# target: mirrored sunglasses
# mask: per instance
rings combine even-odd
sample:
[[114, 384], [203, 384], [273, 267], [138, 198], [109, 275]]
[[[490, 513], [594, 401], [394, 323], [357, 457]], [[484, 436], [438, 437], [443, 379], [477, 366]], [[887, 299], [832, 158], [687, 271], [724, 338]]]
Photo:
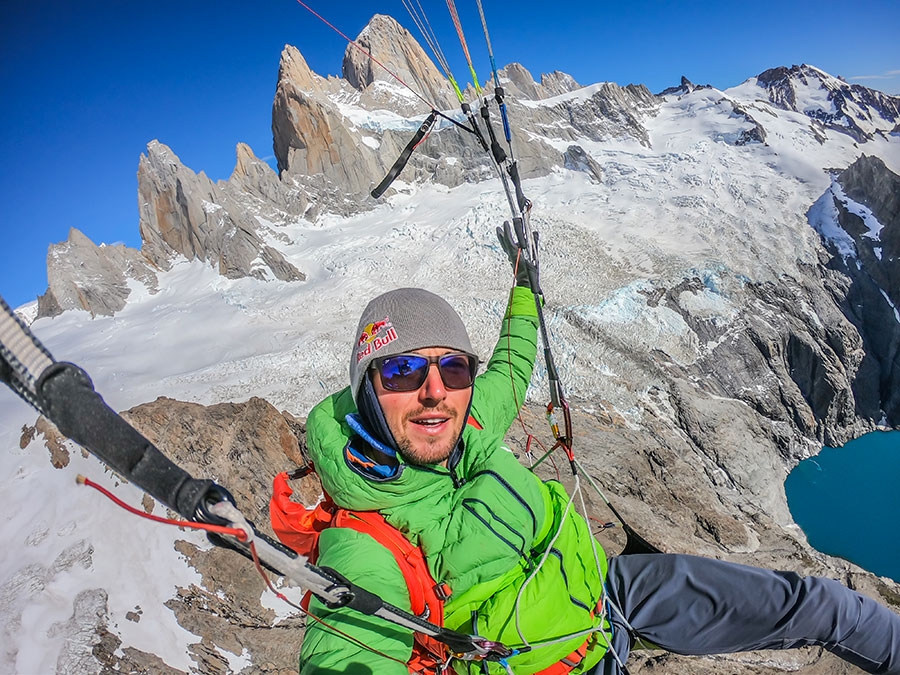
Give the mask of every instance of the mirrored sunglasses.
[[376, 359], [371, 366], [379, 373], [383, 387], [387, 390], [397, 392], [406, 392], [418, 390], [426, 380], [431, 364], [436, 364], [444, 386], [449, 389], [464, 389], [473, 385], [479, 361], [476, 357], [460, 353], [452, 353], [444, 355], [427, 357], [417, 354], [402, 354]]

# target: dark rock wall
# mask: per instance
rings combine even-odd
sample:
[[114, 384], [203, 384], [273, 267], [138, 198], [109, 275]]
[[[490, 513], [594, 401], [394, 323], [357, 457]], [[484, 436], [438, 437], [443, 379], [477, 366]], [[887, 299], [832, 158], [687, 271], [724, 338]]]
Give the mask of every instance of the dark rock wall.
[[852, 387], [858, 403], [857, 414], [879, 421], [883, 411], [885, 424], [896, 427], [900, 424], [900, 177], [889, 170], [879, 158], [863, 156], [836, 178], [846, 195], [856, 202], [869, 208], [882, 228], [875, 239], [870, 232], [868, 225], [844, 203], [835, 198], [840, 226], [853, 238], [857, 256], [846, 258], [830, 246], [831, 257], [826, 266], [842, 278], [842, 282], [830, 284], [830, 290], [845, 316], [859, 331], [865, 356]]

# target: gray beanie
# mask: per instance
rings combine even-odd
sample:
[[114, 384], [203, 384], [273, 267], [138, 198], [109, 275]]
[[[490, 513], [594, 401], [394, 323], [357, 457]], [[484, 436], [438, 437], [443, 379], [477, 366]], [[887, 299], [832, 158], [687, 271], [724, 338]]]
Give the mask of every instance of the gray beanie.
[[354, 338], [350, 363], [350, 382], [354, 400], [358, 400], [360, 385], [370, 364], [374, 359], [431, 347], [442, 347], [459, 351], [475, 356], [465, 326], [457, 313], [444, 299], [424, 289], [410, 288], [400, 288], [383, 294], [371, 300], [362, 313]]

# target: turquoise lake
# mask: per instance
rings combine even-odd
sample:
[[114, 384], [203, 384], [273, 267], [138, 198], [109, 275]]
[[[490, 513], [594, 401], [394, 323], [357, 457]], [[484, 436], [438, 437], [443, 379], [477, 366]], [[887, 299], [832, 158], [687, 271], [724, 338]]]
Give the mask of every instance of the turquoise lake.
[[787, 500], [794, 519], [806, 534], [811, 545], [819, 551], [847, 559], [868, 570], [900, 582], [900, 431], [870, 433], [839, 448], [824, 447], [818, 456], [802, 461], [785, 480]]

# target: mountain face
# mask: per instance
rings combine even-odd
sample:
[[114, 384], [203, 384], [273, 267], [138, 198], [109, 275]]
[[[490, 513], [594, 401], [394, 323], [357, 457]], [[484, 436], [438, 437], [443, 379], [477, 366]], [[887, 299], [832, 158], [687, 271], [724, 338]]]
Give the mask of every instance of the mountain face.
[[832, 258], [827, 263], [828, 268], [839, 273], [841, 288], [832, 287], [844, 315], [853, 323], [863, 340], [864, 357], [853, 385], [858, 413], [874, 419], [882, 409], [888, 421], [900, 419], [900, 276], [900, 176], [888, 169], [880, 158], [863, 155], [849, 167], [835, 175], [832, 186], [811, 209], [810, 220], [820, 232]]
[[[877, 428], [900, 428], [899, 98], [847, 83], [809, 66], [774, 68], [725, 91], [683, 80], [656, 96], [642, 85], [580, 84], [561, 72], [535, 78], [518, 63], [501, 71], [514, 137], [513, 148], [541, 237], [541, 273], [554, 352], [572, 406], [579, 459], [633, 526], [661, 548], [834, 577], [897, 608], [900, 586], [810, 548], [790, 516], [783, 480], [799, 460]], [[414, 283], [444, 294], [466, 319], [477, 352], [490, 354], [511, 275], [492, 232], [509, 214], [496, 175], [472, 136], [443, 121], [421, 145], [389, 193], [376, 203], [369, 195], [428, 113], [427, 106], [348, 48], [342, 78], [323, 78], [311, 71], [298, 50], [286, 45], [282, 53], [271, 118], [278, 173], [240, 144], [233, 175], [218, 184], [184, 166], [169, 147], [152, 142], [139, 164], [141, 250], [95, 245], [75, 230], [48, 254], [49, 287], [34, 329], [56, 356], [85, 366], [109, 402], [182, 465], [232, 486], [248, 516], [263, 525], [273, 473], [296, 464], [304, 448], [302, 417], [323, 395], [346, 385], [348, 341], [364, 303], [380, 290]], [[20, 554], [0, 562], [0, 671], [48, 670], [190, 672], [281, 672], [295, 669], [301, 631], [296, 616], [272, 602], [249, 564], [188, 534], [146, 529], [72, 491], [71, 472], [99, 469], [42, 421], [0, 399], [0, 435], [13, 451], [0, 457], [1, 498], [18, 507], [5, 532]], [[696, 659], [653, 653], [634, 655], [631, 672], [850, 674], [853, 670], [817, 649]], [[375, 17], [359, 39], [377, 58], [419, 84], [432, 102], [464, 122], [410, 35], [387, 17]], [[546, 366], [538, 364], [523, 417], [541, 435]], [[524, 455], [530, 441], [518, 427], [510, 433], [509, 446]], [[623, 543], [619, 529], [600, 535], [611, 554]], [[140, 494], [106, 475], [108, 484], [140, 501]], [[48, 495], [53, 515], [35, 505], [34, 494]], [[315, 485], [303, 487], [306, 504], [319, 496]], [[614, 518], [599, 505], [591, 514], [604, 522]], [[129, 563], [132, 547], [144, 557]]]
[[[762, 73], [756, 78], [757, 84], [767, 92], [769, 100], [777, 107], [802, 113], [819, 122], [826, 128], [848, 134], [859, 142], [865, 142], [876, 137], [900, 131], [900, 99], [859, 85], [852, 85], [840, 79], [833, 77], [814, 67], [805, 65], [773, 68]], [[809, 95], [813, 92], [819, 92], [825, 95], [824, 101], [818, 98], [811, 102]]]
[[[142, 253], [158, 267], [167, 269], [173, 255], [206, 261], [214, 265], [222, 276], [229, 278], [252, 277], [263, 279], [272, 277], [285, 281], [302, 280], [305, 276], [276, 249], [265, 241], [266, 229], [242, 204], [232, 200], [228, 192], [215, 185], [201, 172], [198, 176], [185, 167], [168, 147], [153, 141], [139, 163], [138, 176], [140, 211], [140, 229], [143, 242]], [[260, 162], [243, 145], [235, 173], [238, 180], [248, 181], [251, 175], [248, 170], [251, 165], [263, 173], [252, 176], [259, 182], [259, 192], [263, 194], [268, 175]]]
[[[375, 82], [393, 83], [394, 79], [388, 70], [408, 84], [425, 99], [417, 109], [409, 112], [427, 113], [431, 105], [442, 109], [454, 107], [455, 101], [444, 77], [412, 35], [392, 18], [384, 15], [375, 15], [353, 43], [346, 48], [342, 66], [342, 75], [349, 85], [360, 92], [370, 89]], [[383, 67], [371, 59], [369, 54], [375, 57]]]
[[142, 283], [152, 292], [157, 292], [157, 279], [154, 266], [136, 250], [120, 245], [98, 247], [77, 229], [72, 228], [66, 242], [50, 246], [47, 258], [49, 288], [47, 292], [38, 299], [38, 316], [55, 316], [66, 310], [77, 309], [89, 312], [92, 316], [113, 314], [123, 308], [130, 293], [127, 280], [134, 279]]
[[47, 257], [49, 289], [39, 298], [38, 317], [54, 316], [67, 309], [83, 309], [95, 315], [113, 315], [124, 307], [131, 290], [129, 280], [142, 284], [151, 294], [157, 291], [156, 272], [169, 269], [174, 258], [206, 261], [227, 278], [278, 279], [284, 281], [301, 281], [306, 277], [270, 243], [278, 240], [278, 233], [260, 221], [259, 217], [278, 219], [297, 217], [304, 208], [304, 201], [296, 189], [284, 186], [268, 165], [257, 159], [245, 143], [238, 146], [236, 167], [229, 181], [216, 185], [202, 173], [196, 174], [186, 168], [167, 146], [153, 140], [139, 162], [138, 177], [142, 247], [139, 251], [120, 245], [98, 247], [79, 231], [73, 228], [67, 242], [51, 246]]

